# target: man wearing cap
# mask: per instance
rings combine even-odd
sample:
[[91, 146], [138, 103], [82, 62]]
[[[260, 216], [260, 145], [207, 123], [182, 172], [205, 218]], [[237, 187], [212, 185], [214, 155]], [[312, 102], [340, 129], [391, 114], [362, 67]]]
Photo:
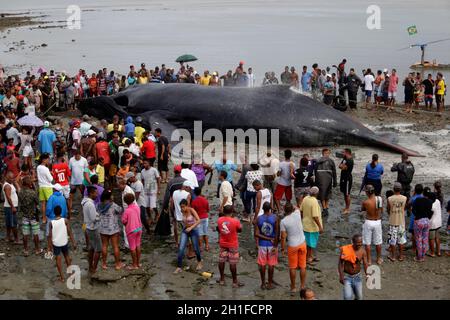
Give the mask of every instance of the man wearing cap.
[[150, 230], [149, 221], [147, 217], [146, 210], [147, 201], [143, 183], [137, 178], [134, 172], [128, 172], [125, 177], [130, 187], [133, 191], [135, 195], [136, 201], [140, 209], [140, 213], [141, 221], [145, 228], [148, 234], [150, 234]]
[[95, 154], [96, 134], [96, 132], [91, 129], [90, 129], [85, 136], [83, 136], [80, 142], [80, 151], [82, 156], [86, 158], [88, 162], [95, 158]]
[[81, 138], [82, 136], [80, 130], [79, 130], [81, 123], [79, 120], [75, 120], [73, 124], [72, 136], [73, 144], [71, 147], [72, 151], [73, 152], [79, 150], [80, 146]]
[[173, 178], [168, 182], [163, 201], [162, 206], [162, 210], [166, 211], [169, 209], [170, 201], [174, 191], [182, 188], [183, 182], [187, 180], [181, 176], [181, 172], [182, 168], [181, 165], [175, 165], [174, 168], [174, 178]]
[[38, 139], [39, 143], [39, 150], [40, 154], [48, 153], [52, 157], [55, 153], [56, 155], [56, 136], [54, 132], [49, 128], [50, 124], [48, 120], [44, 122], [44, 127], [40, 132], [37, 139]]
[[399, 253], [398, 258], [399, 262], [404, 260], [403, 253], [404, 244], [408, 241], [406, 240], [405, 217], [405, 208], [407, 201], [407, 197], [401, 194], [402, 189], [402, 184], [399, 182], [395, 182], [393, 190], [394, 190], [394, 195], [390, 196], [387, 200], [387, 210], [389, 217], [389, 229], [388, 234], [389, 252], [388, 259], [392, 261], [396, 261], [395, 252], [396, 247], [397, 243], [399, 247]]
[[80, 125], [79, 129], [82, 136], [88, 135], [87, 134], [90, 129], [91, 129], [92, 125], [89, 123], [87, 122], [91, 119], [90, 118], [87, 114], [83, 115], [82, 120], [83, 120], [80, 124]]
[[192, 183], [187, 180], [182, 183], [182, 188], [173, 192], [170, 202], [170, 208], [173, 215], [174, 229], [174, 234], [175, 240], [178, 246], [179, 242], [178, 241], [178, 234], [181, 234], [183, 227], [183, 215], [181, 209], [180, 203], [183, 199], [187, 200], [189, 206], [191, 202], [191, 192], [193, 188]]

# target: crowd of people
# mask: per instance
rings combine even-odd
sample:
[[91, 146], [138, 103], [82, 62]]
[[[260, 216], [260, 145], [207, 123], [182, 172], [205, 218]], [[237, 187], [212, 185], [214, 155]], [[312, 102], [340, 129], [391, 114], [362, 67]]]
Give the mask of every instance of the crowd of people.
[[[114, 94], [131, 85], [153, 83], [186, 83], [207, 86], [218, 86], [255, 87], [259, 84], [263, 86], [281, 84], [290, 86], [342, 111], [347, 110], [347, 105], [352, 109], [357, 108], [359, 91], [367, 109], [382, 106], [391, 111], [396, 103], [400, 103], [399, 83], [404, 87], [404, 103], [406, 112], [411, 113], [414, 105], [418, 110], [420, 104], [424, 104], [425, 110], [431, 110], [434, 101], [437, 112], [443, 112], [445, 108], [446, 83], [443, 74], [438, 72], [434, 80], [431, 73], [423, 80], [420, 72], [408, 74], [401, 83], [396, 70], [378, 70], [375, 75], [370, 68], [363, 70], [360, 78], [353, 67], [346, 72], [347, 59], [343, 59], [339, 64], [322, 68], [315, 62], [309, 71], [307, 65], [303, 66], [301, 74], [297, 73], [295, 67], [286, 66], [278, 79], [274, 71], [266, 72], [262, 81], [257, 81], [253, 69], [244, 67], [244, 62], [240, 61], [234, 71], [230, 70], [221, 77], [218, 71], [211, 72], [207, 69], [201, 74], [192, 67], [181, 62], [178, 71], [163, 64], [149, 70], [143, 62], [138, 70], [134, 65], [130, 65], [128, 73], [121, 75], [103, 68], [90, 75], [82, 68], [72, 77], [65, 70], [57, 73], [53, 70], [40, 69], [36, 75], [29, 70], [23, 79], [18, 75], [0, 78], [0, 103], [3, 109], [17, 111], [19, 115], [23, 115], [27, 106], [34, 105], [37, 110], [44, 112], [53, 107], [66, 110], [75, 109], [79, 100], [89, 97]], [[330, 68], [335, 68], [337, 72], [332, 72]]]
[[[116, 114], [110, 124], [105, 120], [95, 121], [86, 115], [70, 121], [68, 131], [60, 119], [52, 124], [47, 119], [41, 127], [20, 127], [17, 120], [25, 115], [44, 114], [56, 103], [72, 109], [78, 98], [111, 94], [135, 83], [160, 82], [182, 82], [209, 85], [222, 85], [255, 86], [251, 68], [245, 73], [242, 61], [235, 70], [220, 78], [217, 72], [200, 76], [191, 67], [182, 65], [178, 73], [164, 66], [148, 71], [143, 63], [137, 73], [131, 65], [129, 75], [117, 79], [114, 72], [104, 69], [88, 77], [83, 69], [73, 78], [62, 72], [57, 77], [54, 72], [2, 79], [0, 127], [0, 158], [5, 221], [8, 241], [19, 244], [19, 225], [23, 238], [23, 255], [30, 255], [30, 239], [34, 244], [34, 253], [55, 260], [60, 280], [64, 281], [62, 255], [68, 267], [71, 263], [69, 241], [74, 249], [78, 246], [70, 225], [76, 214], [74, 202], [79, 200], [82, 209], [84, 242], [88, 255], [89, 274], [96, 274], [99, 262], [105, 271], [108, 267], [108, 246], [112, 247], [115, 270], [126, 268], [132, 270], [141, 268], [141, 241], [143, 232], [174, 238], [177, 248], [177, 267], [173, 274], [183, 273], [183, 258], [196, 258], [198, 271], [203, 269], [203, 256], [211, 250], [209, 220], [212, 211], [217, 209], [219, 216], [216, 222], [219, 239], [219, 285], [225, 285], [225, 265], [229, 264], [234, 289], [243, 286], [236, 275], [239, 258], [239, 234], [243, 229], [241, 222], [249, 224], [258, 252], [257, 261], [261, 278], [261, 290], [275, 289], [274, 275], [281, 249], [281, 255], [287, 256], [292, 295], [300, 290], [303, 296], [315, 297], [307, 286], [307, 265], [313, 266], [320, 261], [317, 251], [320, 237], [326, 227], [323, 217], [328, 216], [332, 190], [339, 185], [345, 202], [344, 216], [351, 212], [352, 173], [354, 165], [351, 149], [345, 149], [338, 167], [342, 172], [338, 181], [336, 166], [329, 149], [324, 149], [319, 160], [304, 154], [297, 164], [293, 161], [291, 150], [285, 150], [282, 161], [270, 152], [257, 163], [236, 164], [225, 154], [213, 163], [204, 163], [201, 156], [195, 155], [191, 162], [173, 166], [173, 176], [169, 172], [171, 153], [169, 141], [160, 128], [144, 129], [141, 117], [121, 119]], [[381, 249], [383, 243], [389, 244], [389, 261], [403, 261], [408, 231], [415, 253], [415, 261], [422, 262], [426, 256], [441, 256], [439, 230], [442, 226], [442, 208], [444, 204], [441, 184], [438, 180], [431, 189], [420, 184], [411, 187], [415, 171], [412, 163], [405, 154], [390, 170], [399, 174], [393, 188], [382, 195], [384, 167], [375, 153], [367, 166], [362, 188], [368, 197], [360, 204], [366, 218], [360, 233], [353, 236], [352, 243], [340, 248], [339, 265], [339, 280], [344, 286], [344, 299], [362, 299], [362, 281], [361, 262], [365, 271], [372, 262], [371, 245], [376, 246], [376, 264], [383, 264]], [[390, 75], [385, 71], [378, 82], [368, 69], [362, 82], [352, 70], [345, 76], [345, 59], [339, 64], [337, 77], [325, 75], [323, 99], [331, 102], [329, 82], [338, 82], [339, 89], [364, 86], [369, 102], [373, 91], [376, 97], [387, 95], [378, 89], [395, 80], [395, 69]], [[321, 72], [315, 64], [310, 75], [304, 66], [302, 76], [287, 67], [281, 77], [281, 83], [299, 86], [317, 96]], [[212, 204], [203, 193], [206, 183], [215, 173], [217, 177], [217, 200]], [[125, 267], [120, 256], [121, 240], [130, 253], [131, 263]], [[389, 221], [388, 239], [383, 240], [382, 229], [383, 209]], [[46, 246], [42, 249], [39, 236], [41, 226], [45, 228]], [[267, 73], [265, 84], [277, 82], [274, 73]], [[440, 92], [444, 83], [439, 75], [434, 87]], [[238, 195], [243, 204], [244, 212], [237, 212]], [[395, 101], [395, 92], [388, 89], [388, 97]], [[297, 286], [297, 271], [300, 271], [300, 287]], [[113, 198], [114, 191], [119, 191], [120, 199]], [[239, 181], [234, 182], [234, 172], [240, 175]], [[408, 81], [421, 82], [408, 76]]]

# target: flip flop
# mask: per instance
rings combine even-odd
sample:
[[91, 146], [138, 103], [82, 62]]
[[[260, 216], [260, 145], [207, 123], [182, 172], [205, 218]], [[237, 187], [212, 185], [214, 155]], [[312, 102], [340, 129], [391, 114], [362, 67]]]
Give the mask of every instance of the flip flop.
[[36, 250], [35, 255], [40, 255], [45, 251], [43, 249], [39, 249], [39, 251], [37, 251]]
[[29, 256], [29, 251], [25, 251], [24, 249], [23, 254], [26, 258], [27, 257]]
[[266, 288], [266, 290], [271, 290], [275, 289], [275, 286], [273, 285], [268, 285], [267, 283]]
[[125, 266], [122, 264], [119, 265], [121, 266], [115, 266], [115, 270], [119, 271], [120, 270]]
[[404, 261], [404, 257], [400, 257], [399, 256], [398, 261], [402, 262], [400, 261]]
[[232, 287], [235, 288], [243, 287], [245, 284], [240, 282], [236, 282], [238, 283], [233, 283]]
[[426, 255], [432, 258], [436, 257], [435, 256], [433, 253], [433, 255], [429, 253], [426, 253]]
[[103, 266], [102, 267], [101, 266], [102, 270], [106, 270], [109, 268], [106, 266], [101, 265]]
[[225, 281], [221, 281], [219, 278], [217, 281], [216, 279], [216, 283], [220, 285], [221, 286], [225, 286]]
[[389, 256], [388, 255], [388, 259], [393, 262], [397, 261], [396, 260], [396, 259]]

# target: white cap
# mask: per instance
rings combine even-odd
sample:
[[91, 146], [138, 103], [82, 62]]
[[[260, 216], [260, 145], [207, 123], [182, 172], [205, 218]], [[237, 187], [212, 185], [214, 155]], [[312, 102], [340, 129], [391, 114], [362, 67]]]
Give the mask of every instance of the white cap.
[[129, 172], [125, 175], [125, 179], [127, 180], [135, 176], [133, 172]]
[[50, 125], [49, 121], [45, 121], [44, 123], [44, 127], [49, 127]]
[[183, 187], [188, 187], [192, 189], [193, 189], [193, 184], [188, 180], [187, 180], [183, 182]]
[[57, 190], [55, 191], [60, 191], [64, 188], [59, 184], [55, 184], [54, 186], [53, 184], [53, 189]]
[[332, 75], [330, 74], [326, 74], [326, 77], [328, 77], [332, 78]]
[[384, 73], [388, 73], [388, 69], [386, 67], [383, 71]]
[[95, 135], [96, 135], [96, 132], [91, 129], [89, 130], [88, 130], [87, 134], [88, 136]]

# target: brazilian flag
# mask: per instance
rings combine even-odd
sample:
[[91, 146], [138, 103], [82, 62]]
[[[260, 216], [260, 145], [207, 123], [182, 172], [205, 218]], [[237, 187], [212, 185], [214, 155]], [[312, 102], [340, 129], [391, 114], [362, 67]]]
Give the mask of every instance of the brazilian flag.
[[415, 25], [408, 27], [407, 30], [410, 36], [413, 35], [417, 34], [418, 32], [417, 33], [417, 29], [416, 25]]

